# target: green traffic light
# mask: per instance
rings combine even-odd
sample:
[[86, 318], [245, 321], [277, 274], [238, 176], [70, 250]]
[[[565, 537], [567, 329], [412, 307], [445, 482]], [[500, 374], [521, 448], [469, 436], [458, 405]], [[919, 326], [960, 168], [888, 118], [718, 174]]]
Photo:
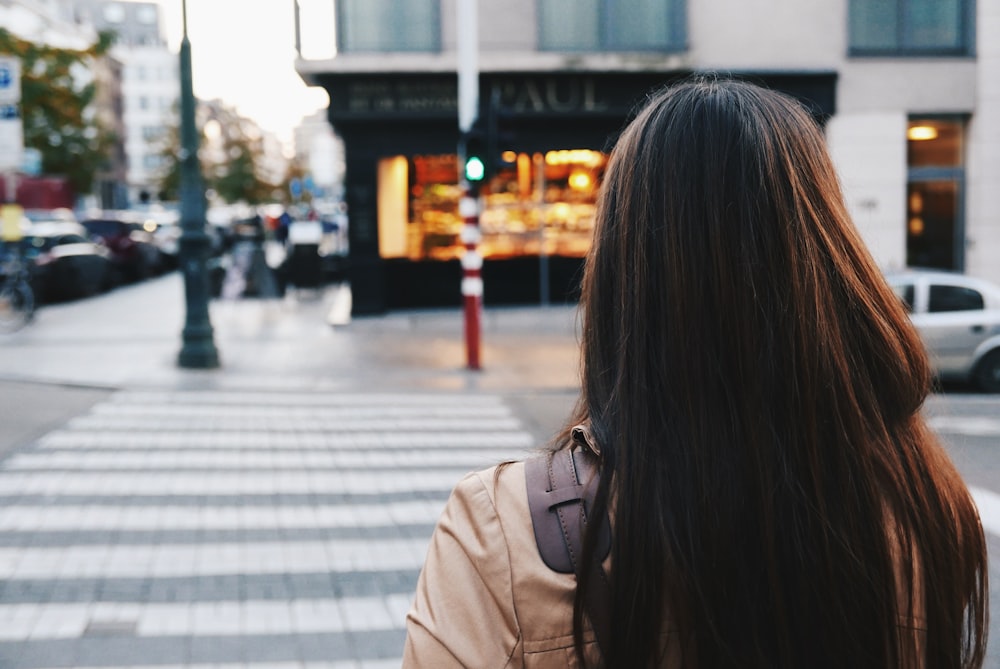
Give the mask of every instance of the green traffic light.
[[468, 181], [481, 181], [485, 175], [485, 166], [482, 160], [479, 157], [473, 156], [467, 159], [465, 165], [465, 176]]

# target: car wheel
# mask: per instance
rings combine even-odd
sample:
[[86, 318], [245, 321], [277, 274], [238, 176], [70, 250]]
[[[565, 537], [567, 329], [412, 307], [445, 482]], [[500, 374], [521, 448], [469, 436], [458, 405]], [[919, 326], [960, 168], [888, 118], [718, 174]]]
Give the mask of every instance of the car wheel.
[[979, 388], [983, 391], [989, 393], [1000, 393], [1000, 347], [990, 351], [982, 358], [976, 368], [975, 379]]

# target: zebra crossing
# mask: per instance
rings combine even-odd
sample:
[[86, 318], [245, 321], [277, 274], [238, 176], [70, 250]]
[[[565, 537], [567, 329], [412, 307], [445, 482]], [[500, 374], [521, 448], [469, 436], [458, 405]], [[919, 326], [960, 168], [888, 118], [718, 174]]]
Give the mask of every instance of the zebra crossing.
[[0, 462], [0, 666], [10, 669], [164, 667], [382, 669], [398, 667], [405, 635], [404, 622], [432, 529], [452, 487], [467, 472], [522, 455], [537, 445], [500, 397], [487, 395], [125, 390]]

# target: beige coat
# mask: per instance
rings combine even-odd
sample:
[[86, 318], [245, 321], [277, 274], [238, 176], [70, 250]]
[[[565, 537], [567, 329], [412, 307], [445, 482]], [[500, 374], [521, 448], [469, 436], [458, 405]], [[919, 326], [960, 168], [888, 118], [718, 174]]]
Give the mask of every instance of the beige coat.
[[[496, 467], [468, 475], [455, 487], [435, 530], [419, 580], [415, 601], [407, 617], [407, 633], [403, 669], [446, 669], [458, 666], [473, 669], [537, 669], [579, 667], [573, 646], [572, 623], [575, 576], [552, 571], [542, 560], [535, 541], [528, 504], [523, 462], [501, 468], [498, 475]], [[920, 614], [901, 619], [906, 645], [904, 667], [924, 667], [925, 621]], [[668, 631], [664, 633], [665, 667], [681, 667], [680, 654]], [[592, 631], [587, 627], [585, 635], [588, 668], [599, 667], [600, 654]], [[901, 571], [897, 575], [900, 592], [906, 591]], [[922, 593], [917, 592], [917, 608], [922, 611]], [[908, 602], [901, 597], [900, 610], [907, 610]]]
[[[495, 468], [468, 475], [455, 488], [432, 537], [426, 561], [419, 580], [415, 602], [407, 618], [407, 636], [403, 666], [407, 668], [444, 669], [448, 667], [530, 669], [578, 667], [573, 647], [572, 618], [575, 576], [552, 571], [541, 559], [535, 541], [528, 505], [523, 462], [502, 468], [494, 485]], [[590, 667], [599, 655], [592, 631], [585, 633]]]

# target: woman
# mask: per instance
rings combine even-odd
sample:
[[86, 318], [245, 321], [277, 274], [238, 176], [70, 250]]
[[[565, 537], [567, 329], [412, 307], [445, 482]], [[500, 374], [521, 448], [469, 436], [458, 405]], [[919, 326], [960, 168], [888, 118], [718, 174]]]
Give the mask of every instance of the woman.
[[[572, 444], [571, 425], [587, 425], [599, 452], [600, 482], [593, 519], [610, 509], [610, 643], [597, 649], [583, 603], [591, 583], [549, 570], [537, 557], [521, 463], [471, 475], [458, 485], [435, 531], [408, 624], [406, 667], [711, 667], [798, 668], [979, 667], [984, 659], [988, 595], [985, 541], [976, 508], [961, 478], [918, 412], [929, 390], [929, 370], [921, 342], [850, 221], [821, 132], [800, 105], [783, 95], [736, 81], [701, 79], [683, 83], [656, 95], [623, 133], [609, 161], [583, 280], [582, 398], [555, 447], [563, 450]], [[587, 526], [590, 548], [598, 524]]]

